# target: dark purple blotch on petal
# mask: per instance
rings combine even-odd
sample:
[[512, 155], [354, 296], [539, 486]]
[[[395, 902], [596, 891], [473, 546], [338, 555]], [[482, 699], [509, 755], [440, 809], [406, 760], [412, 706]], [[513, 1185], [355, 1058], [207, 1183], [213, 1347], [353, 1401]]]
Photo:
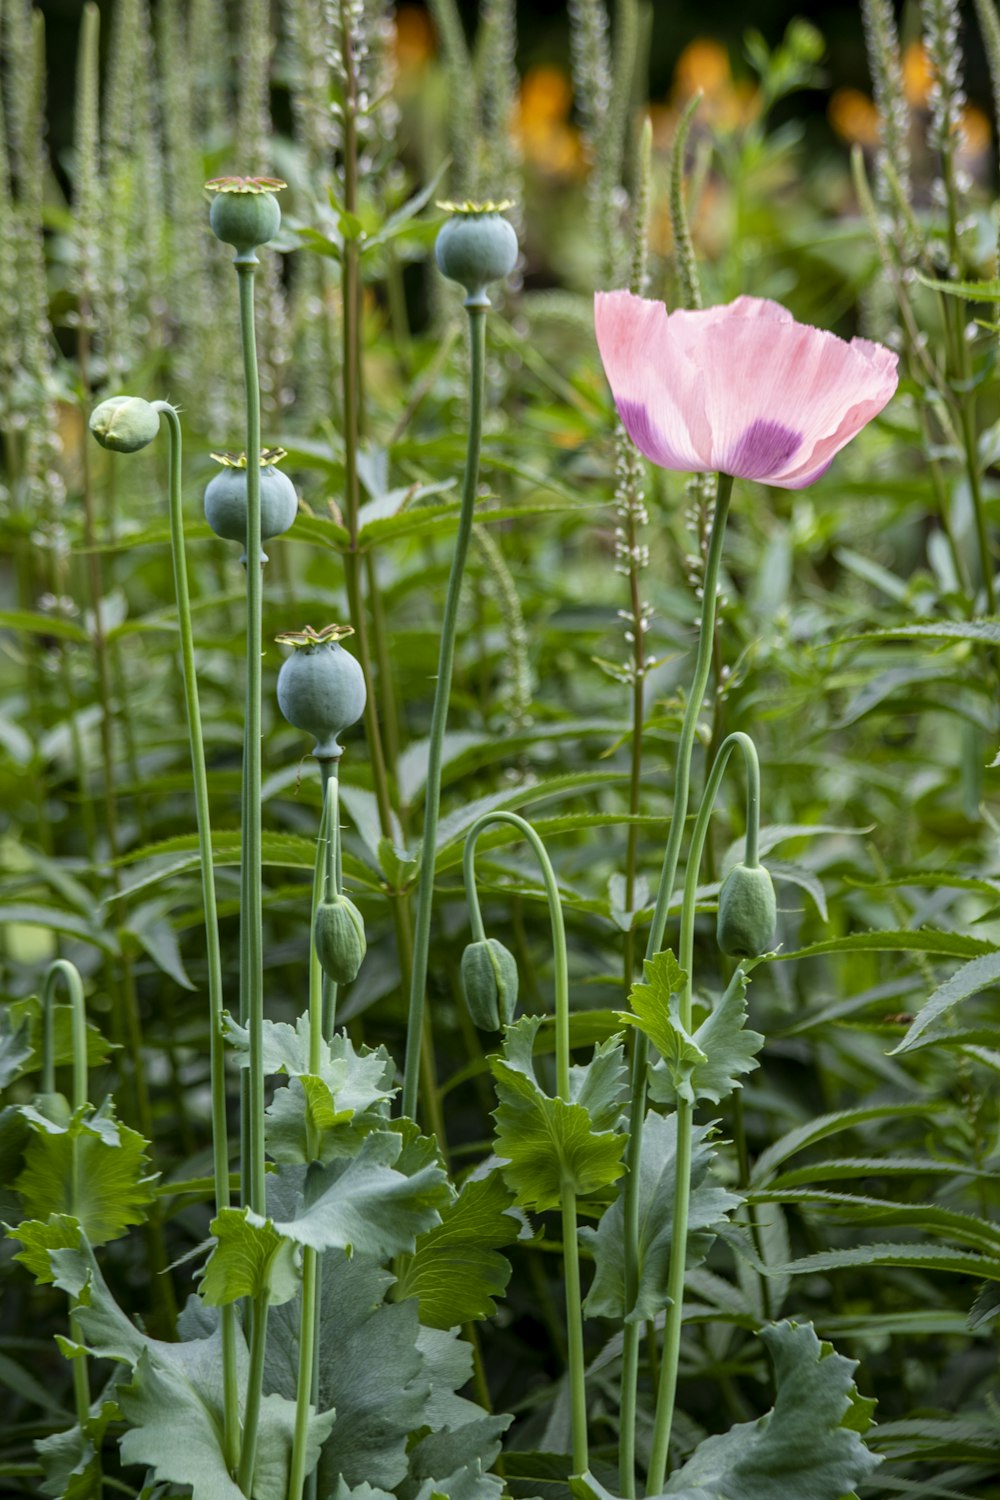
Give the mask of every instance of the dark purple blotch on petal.
[[662, 467], [673, 469], [689, 467], [670, 448], [654, 424], [645, 403], [624, 398], [616, 398], [616, 406], [623, 425], [629, 436], [642, 453], [654, 463]]
[[782, 470], [796, 453], [802, 442], [802, 434], [793, 430], [778, 422], [759, 417], [745, 429], [720, 467], [722, 471], [741, 478], [764, 480]]

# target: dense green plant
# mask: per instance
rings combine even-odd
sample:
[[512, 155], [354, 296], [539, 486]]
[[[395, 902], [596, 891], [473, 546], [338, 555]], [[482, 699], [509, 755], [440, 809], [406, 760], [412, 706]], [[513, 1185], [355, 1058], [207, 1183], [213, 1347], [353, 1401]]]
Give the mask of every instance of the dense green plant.
[[[4, 0], [0, 162], [0, 427], [4, 552], [0, 678], [0, 1054], [3, 1251], [0, 1323], [0, 1474], [8, 1493], [317, 1496], [349, 1500], [668, 1494], [689, 1500], [1000, 1495], [994, 1330], [1000, 1250], [996, 1186], [997, 756], [995, 229], [965, 143], [960, 16], [951, 0], [925, 0], [919, 16], [935, 90], [913, 105], [892, 7], [864, 0], [879, 144], [809, 156], [788, 96], [822, 84], [823, 38], [800, 21], [773, 47], [747, 37], [751, 91], [676, 103], [669, 129], [636, 121], [650, 8], [635, 0], [568, 5], [584, 176], [558, 177], [517, 137], [514, 6], [487, 0], [471, 42], [451, 0], [432, 4], [442, 56], [406, 66], [383, 0], [295, 0], [243, 8], [235, 76], [223, 9], [207, 0], [83, 7], [72, 154], [46, 157], [43, 18], [25, 0]], [[728, 484], [649, 468], [614, 414], [593, 345], [594, 287], [708, 308], [742, 293], [776, 297], [803, 319], [892, 344], [901, 354], [900, 396], [814, 486], [797, 492], [739, 479], [724, 553]], [[523, 261], [465, 311], [442, 275], [457, 268], [446, 238], [484, 221], [434, 206], [507, 200]], [[238, 291], [200, 186], [223, 170], [287, 180], [255, 277], [238, 234]], [[1000, 79], [1000, 26], [991, 0], [975, 3], [994, 82]], [[215, 193], [214, 221], [244, 215], [263, 194]], [[269, 476], [278, 524], [262, 557]]]

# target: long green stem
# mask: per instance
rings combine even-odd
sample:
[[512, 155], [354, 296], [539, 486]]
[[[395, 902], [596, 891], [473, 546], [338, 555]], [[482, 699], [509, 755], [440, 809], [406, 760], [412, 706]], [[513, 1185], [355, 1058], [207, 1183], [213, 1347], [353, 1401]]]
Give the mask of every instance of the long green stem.
[[[555, 1045], [557, 1096], [570, 1102], [570, 1044], [568, 963], [564, 921], [556, 877], [544, 843], [529, 822], [514, 812], [499, 811], [482, 814], [469, 829], [463, 853], [464, 880], [473, 931], [480, 939], [484, 932], [474, 877], [475, 849], [479, 834], [492, 823], [505, 823], [518, 829], [532, 846], [541, 868], [551, 923], [555, 980]], [[573, 1473], [583, 1475], [589, 1467], [584, 1343], [576, 1200], [573, 1182], [564, 1179], [561, 1189], [561, 1200], [566, 1301], [568, 1372], [570, 1385]]]
[[[318, 1399], [316, 1376], [316, 1357], [318, 1353], [318, 1299], [320, 1255], [313, 1247], [303, 1249], [295, 1425], [289, 1475], [288, 1500], [300, 1500], [305, 1486], [309, 1419], [313, 1402]], [[323, 759], [321, 765], [323, 780], [323, 805], [314, 871], [310, 931], [309, 996], [309, 1067], [314, 1074], [319, 1074], [324, 1030], [324, 1006], [326, 983], [316, 954], [313, 935], [318, 907], [324, 894], [330, 895], [328, 883], [335, 868], [334, 844], [338, 814], [337, 761]], [[315, 1144], [310, 1142], [309, 1155], [315, 1155]]]
[[[182, 429], [177, 411], [166, 402], [154, 402], [153, 407], [166, 419], [169, 437], [169, 507], [172, 555], [181, 649], [182, 671], [191, 760], [205, 920], [209, 998], [209, 1042], [213, 1167], [216, 1213], [230, 1204], [229, 1150], [226, 1099], [223, 977], [212, 844], [208, 783], [197, 676], [185, 548], [182, 485]], [[237, 1370], [237, 1328], [235, 1304], [226, 1304], [221, 1311], [223, 1370], [224, 1449], [228, 1468], [234, 1473], [239, 1462], [239, 1404]]]
[[443, 744], [451, 689], [459, 601], [472, 528], [479, 469], [485, 386], [485, 305], [467, 306], [471, 348], [469, 433], [458, 531], [450, 572], [442, 629], [430, 736], [421, 863], [415, 917], [414, 954], [411, 981], [402, 1103], [402, 1114], [416, 1118], [433, 898], [437, 830], [439, 814]]
[[[684, 715], [677, 754], [673, 808], [657, 897], [646, 949], [646, 958], [654, 956], [662, 946], [688, 808], [691, 763], [696, 729], [711, 669], [719, 572], [733, 481], [731, 476], [720, 475], [704, 575], [700, 627], [694, 675]], [[633, 1307], [639, 1286], [639, 1173], [647, 1087], [648, 1041], [637, 1029], [633, 1044], [629, 1141], [626, 1150], [627, 1174], [624, 1189], [624, 1289], [626, 1309]], [[635, 1436], [638, 1368], [642, 1329], [640, 1321], [625, 1323], [623, 1338], [620, 1445], [620, 1485], [627, 1500], [635, 1495]]]
[[[656, 1408], [647, 1493], [657, 1496], [663, 1489], [676, 1396], [683, 1317], [684, 1284], [687, 1254], [694, 1106], [678, 1098], [675, 1191], [667, 1285], [668, 1306], [666, 1315], [663, 1355]], [[679, 1019], [686, 1032], [692, 1029], [692, 972], [698, 875], [710, 820], [721, 780], [732, 751], [741, 748], [747, 769], [747, 864], [756, 865], [759, 815], [759, 763], [752, 739], [738, 731], [728, 736], [722, 743], [708, 779], [692, 835], [686, 871], [681, 914], [679, 962], [686, 975], [680, 998]]]
[[[247, 496], [246, 583], [247, 598], [243, 824], [241, 842], [241, 942], [249, 1042], [248, 1120], [246, 1134], [248, 1151], [247, 1198], [251, 1210], [266, 1216], [265, 1146], [264, 1142], [263, 991], [261, 773], [262, 591], [260, 471], [260, 395], [254, 317], [254, 275], [259, 262], [253, 251], [238, 254], [234, 261], [238, 275], [241, 341], [243, 354], [246, 415]], [[252, 1489], [262, 1390], [268, 1306], [265, 1294], [252, 1304], [250, 1323], [250, 1360], [239, 1471], [239, 1485], [248, 1496]]]
[[[74, 964], [66, 960], [55, 960], [46, 973], [42, 997], [43, 1009], [42, 1087], [45, 1094], [55, 1091], [55, 1048], [54, 999], [56, 984], [61, 977], [64, 981], [70, 997], [71, 1011], [72, 1105], [73, 1113], [86, 1107], [88, 1100], [87, 1042], [85, 1000], [81, 977]], [[80, 1354], [71, 1361], [75, 1412], [82, 1432], [90, 1414], [90, 1389], [86, 1355]], [[76, 1141], [73, 1142], [71, 1200], [75, 1210], [80, 1201], [79, 1161]], [[73, 1343], [84, 1343], [76, 1312], [77, 1300], [71, 1297], [69, 1315], [70, 1333]], [[100, 1496], [103, 1482], [99, 1472], [97, 1489]]]

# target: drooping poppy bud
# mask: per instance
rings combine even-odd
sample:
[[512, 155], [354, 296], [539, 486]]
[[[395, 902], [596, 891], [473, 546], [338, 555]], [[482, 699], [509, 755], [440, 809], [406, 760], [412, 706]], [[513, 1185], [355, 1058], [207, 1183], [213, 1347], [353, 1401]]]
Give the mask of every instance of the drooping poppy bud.
[[89, 420], [89, 429], [99, 443], [111, 451], [126, 453], [138, 451], [151, 443], [158, 433], [160, 421], [159, 414], [152, 404], [141, 398], [124, 395], [106, 399], [94, 409]]
[[342, 894], [335, 894], [330, 900], [324, 901], [318, 906], [314, 931], [314, 940], [318, 959], [325, 975], [334, 983], [342, 985], [353, 981], [360, 969], [367, 947], [364, 923], [361, 913], [351, 900]]
[[508, 949], [497, 939], [484, 939], [467, 944], [461, 959], [461, 977], [464, 996], [473, 1021], [480, 1029], [494, 1031], [512, 1021], [516, 1009], [519, 979], [516, 961]]
[[771, 877], [765, 866], [736, 863], [723, 880], [719, 896], [717, 920], [717, 942], [723, 954], [737, 958], [755, 958], [769, 952], [773, 943], [776, 923], [776, 899]]

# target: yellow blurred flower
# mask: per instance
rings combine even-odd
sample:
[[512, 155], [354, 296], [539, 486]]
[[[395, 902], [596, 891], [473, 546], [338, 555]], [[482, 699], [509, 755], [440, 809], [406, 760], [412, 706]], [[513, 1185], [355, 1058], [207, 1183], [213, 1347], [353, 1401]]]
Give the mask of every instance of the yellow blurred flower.
[[584, 169], [583, 151], [578, 131], [569, 123], [569, 116], [572, 104], [572, 88], [568, 76], [559, 68], [549, 65], [541, 65], [529, 70], [522, 80], [514, 124], [515, 133], [525, 160], [544, 172], [557, 176], [576, 176]]
[[395, 13], [395, 50], [397, 66], [401, 73], [419, 72], [436, 53], [436, 39], [434, 27], [428, 12], [415, 5], [403, 5]]
[[697, 37], [685, 47], [676, 63], [672, 91], [674, 105], [681, 107], [700, 90], [703, 97], [700, 115], [704, 122], [722, 129], [732, 129], [752, 121], [759, 109], [758, 89], [748, 80], [734, 81], [727, 49], [712, 38]]
[[917, 40], [909, 42], [903, 51], [902, 63], [903, 86], [906, 99], [912, 108], [920, 108], [926, 105], [929, 91], [933, 78], [933, 72], [929, 57], [922, 42]]
[[964, 139], [961, 153], [963, 157], [978, 158], [989, 150], [992, 132], [990, 119], [982, 110], [972, 104], [963, 108], [961, 121]]
[[828, 109], [828, 118], [833, 129], [843, 140], [870, 148], [876, 147], [879, 140], [879, 116], [877, 108], [872, 99], [855, 88], [843, 87], [835, 90], [830, 99]]

